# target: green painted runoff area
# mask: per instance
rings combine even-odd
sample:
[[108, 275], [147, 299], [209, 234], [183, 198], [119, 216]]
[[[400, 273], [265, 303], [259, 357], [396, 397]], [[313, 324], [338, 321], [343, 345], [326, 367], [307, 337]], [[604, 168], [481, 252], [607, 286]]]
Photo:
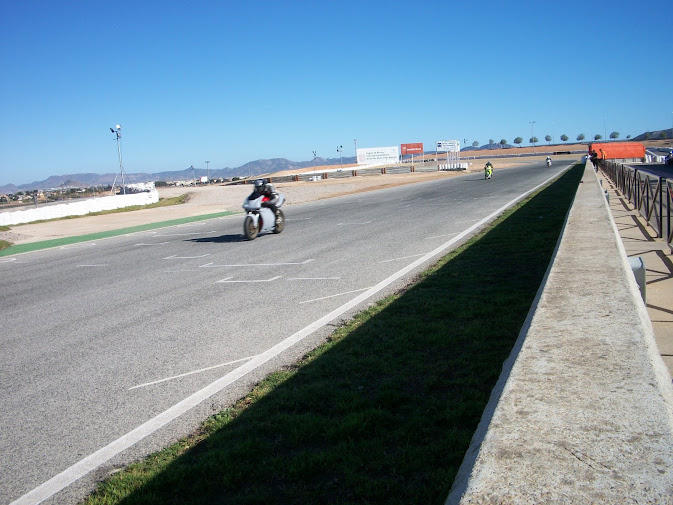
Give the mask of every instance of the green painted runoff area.
[[39, 250], [106, 238], [166, 227], [222, 217], [235, 214], [234, 212], [228, 211], [184, 218], [130, 227], [121, 229], [95, 233], [85, 235], [61, 238], [30, 243], [13, 245], [3, 250], [0, 250], [0, 257]]

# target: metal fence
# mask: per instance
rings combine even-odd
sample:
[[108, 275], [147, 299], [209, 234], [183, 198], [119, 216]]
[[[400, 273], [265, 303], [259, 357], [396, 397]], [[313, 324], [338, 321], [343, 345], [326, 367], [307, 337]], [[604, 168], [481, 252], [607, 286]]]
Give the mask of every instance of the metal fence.
[[611, 179], [617, 188], [628, 200], [639, 213], [655, 231], [659, 238], [665, 239], [669, 246], [673, 249], [672, 215], [673, 211], [673, 180], [657, 176], [630, 166], [607, 161], [601, 164], [601, 169], [607, 177]]

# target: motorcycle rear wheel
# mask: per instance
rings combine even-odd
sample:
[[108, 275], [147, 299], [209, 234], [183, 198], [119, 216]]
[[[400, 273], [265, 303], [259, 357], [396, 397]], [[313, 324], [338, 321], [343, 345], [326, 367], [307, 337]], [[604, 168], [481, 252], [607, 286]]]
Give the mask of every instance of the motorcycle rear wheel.
[[277, 210], [274, 229], [273, 228], [273, 233], [277, 234], [282, 232], [285, 226], [285, 219], [284, 214], [281, 209], [277, 209]]
[[259, 233], [259, 227], [255, 226], [253, 218], [250, 215], [245, 218], [243, 229], [245, 237], [249, 240], [255, 239]]

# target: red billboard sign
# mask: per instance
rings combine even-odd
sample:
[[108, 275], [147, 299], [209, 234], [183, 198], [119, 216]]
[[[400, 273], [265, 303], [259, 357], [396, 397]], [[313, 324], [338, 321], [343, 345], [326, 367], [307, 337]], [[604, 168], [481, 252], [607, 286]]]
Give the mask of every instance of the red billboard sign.
[[409, 143], [407, 144], [401, 144], [401, 155], [412, 154], [423, 154], [423, 143]]

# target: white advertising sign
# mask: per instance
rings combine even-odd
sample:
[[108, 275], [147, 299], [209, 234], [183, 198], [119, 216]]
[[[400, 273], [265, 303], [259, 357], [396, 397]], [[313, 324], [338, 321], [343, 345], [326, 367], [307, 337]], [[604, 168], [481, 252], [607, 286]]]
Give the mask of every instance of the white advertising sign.
[[391, 147], [367, 148], [361, 148], [357, 149], [357, 163], [360, 165], [382, 165], [398, 163], [399, 161], [399, 151], [398, 146], [393, 146]]
[[436, 146], [436, 150], [439, 152], [460, 152], [460, 141], [456, 140], [446, 140], [444, 141], [437, 141]]

